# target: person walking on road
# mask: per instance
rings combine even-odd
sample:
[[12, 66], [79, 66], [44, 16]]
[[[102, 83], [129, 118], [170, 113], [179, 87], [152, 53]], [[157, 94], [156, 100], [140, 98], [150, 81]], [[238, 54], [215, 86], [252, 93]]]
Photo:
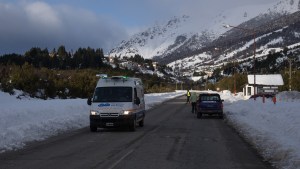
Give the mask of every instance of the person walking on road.
[[192, 92], [190, 99], [192, 107], [192, 113], [197, 113], [195, 112], [196, 110], [196, 106], [197, 98], [197, 94], [194, 92]]
[[186, 93], [187, 98], [187, 102], [185, 103], [187, 103], [191, 102], [189, 101], [191, 94], [189, 90], [187, 90], [187, 95]]

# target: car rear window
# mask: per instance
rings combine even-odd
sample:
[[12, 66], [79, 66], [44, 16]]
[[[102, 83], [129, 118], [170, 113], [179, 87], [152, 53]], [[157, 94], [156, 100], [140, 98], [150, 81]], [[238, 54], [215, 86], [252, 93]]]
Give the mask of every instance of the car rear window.
[[218, 95], [200, 95], [199, 97], [200, 101], [220, 101], [220, 96]]

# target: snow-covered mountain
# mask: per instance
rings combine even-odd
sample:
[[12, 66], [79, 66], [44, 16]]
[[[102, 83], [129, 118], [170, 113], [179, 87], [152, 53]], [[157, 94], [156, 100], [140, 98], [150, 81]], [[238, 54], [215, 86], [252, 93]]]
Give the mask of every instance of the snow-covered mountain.
[[162, 58], [180, 49], [183, 45], [188, 46], [189, 49], [192, 50], [198, 49], [202, 47], [202, 45], [210, 41], [210, 36], [208, 32], [197, 33], [186, 31], [188, 23], [190, 20], [189, 16], [184, 15], [180, 17], [175, 17], [163, 24], [158, 24], [140, 33], [133, 35], [130, 39], [126, 41], [122, 41], [117, 47], [111, 50], [110, 55], [113, 56], [133, 56], [136, 54], [138, 54], [145, 58], [149, 58], [151, 59], [155, 56], [159, 56]]
[[[167, 65], [180, 71], [190, 72], [190, 76], [194, 72], [209, 71], [233, 61], [241, 63], [246, 62], [248, 68], [253, 66], [253, 59], [254, 55], [257, 60], [266, 59], [269, 54], [271, 54], [288, 50], [292, 51], [292, 53], [286, 53], [285, 56], [299, 56], [300, 50], [300, 11], [291, 14], [281, 15], [280, 17], [276, 17], [268, 15], [259, 16], [237, 26], [243, 29], [251, 28], [247, 31], [238, 29], [232, 29], [213, 41], [212, 43], [207, 45], [205, 48], [201, 49], [198, 53], [189, 55], [184, 59], [173, 61]], [[254, 53], [254, 48], [255, 50], [255, 56]]]
[[[201, 28], [196, 27], [192, 28], [196, 19], [188, 16], [175, 17], [165, 23], [156, 25], [140, 33], [135, 34], [128, 40], [124, 40], [115, 48], [111, 50], [110, 55], [113, 56], [132, 56], [138, 54], [145, 58], [154, 59], [162, 63], [166, 64], [184, 59], [185, 60], [195, 60], [200, 63], [211, 62], [216, 58], [212, 51], [213, 48], [224, 48], [224, 45], [220, 45], [220, 43], [229, 43], [219, 39], [228, 39], [233, 38], [235, 42], [238, 36], [245, 37], [246, 33], [242, 31], [232, 30], [229, 31], [222, 26], [225, 23], [240, 26], [249, 29], [263, 29], [265, 34], [272, 32], [277, 24], [277, 30], [279, 26], [287, 25], [284, 20], [279, 20], [284, 16], [289, 15], [300, 10], [300, 0], [282, 0], [275, 3], [269, 4], [246, 6], [244, 6], [224, 11], [212, 18], [210, 22], [201, 26]], [[266, 23], [270, 29], [267, 32], [264, 27]], [[215, 42], [219, 42], [219, 46], [215, 45]], [[247, 41], [250, 43], [247, 47], [251, 46], [251, 42]], [[219, 59], [222, 54], [219, 53]]]
[[280, 0], [280, 1], [268, 4], [262, 4], [246, 6], [242, 6], [232, 9], [224, 11], [217, 15], [213, 20], [211, 27], [215, 32], [223, 33], [225, 29], [220, 29], [220, 23], [222, 23], [234, 25], [238, 25], [249, 20], [258, 16], [265, 15], [275, 16], [294, 13], [300, 9], [300, 4], [299, 0]]

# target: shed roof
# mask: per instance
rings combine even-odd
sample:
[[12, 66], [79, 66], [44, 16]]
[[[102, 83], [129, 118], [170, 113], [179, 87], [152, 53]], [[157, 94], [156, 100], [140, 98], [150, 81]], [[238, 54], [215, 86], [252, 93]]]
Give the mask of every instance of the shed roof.
[[[268, 85], [277, 86], [284, 85], [283, 79], [281, 75], [282, 74], [268, 74], [266, 75], [255, 75], [256, 79], [256, 84], [259, 85]], [[254, 75], [248, 75], [248, 84], [254, 84]]]

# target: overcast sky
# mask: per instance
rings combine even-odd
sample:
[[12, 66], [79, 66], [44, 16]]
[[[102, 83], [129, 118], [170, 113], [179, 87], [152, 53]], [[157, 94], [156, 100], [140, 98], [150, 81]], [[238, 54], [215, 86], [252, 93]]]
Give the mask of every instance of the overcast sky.
[[155, 22], [169, 19], [175, 16], [187, 15], [195, 17], [199, 17], [199, 24], [216, 15], [222, 11], [246, 5], [257, 4], [261, 4], [273, 2], [277, 2], [279, 0], [181, 0], [39, 0], [0, 0], [0, 55], [7, 53], [17, 53], [21, 54], [33, 47], [48, 48], [49, 51], [63, 45], [69, 50], [76, 50], [81, 47], [103, 48], [106, 52], [122, 40], [127, 38], [131, 34], [144, 29], [150, 26]]

